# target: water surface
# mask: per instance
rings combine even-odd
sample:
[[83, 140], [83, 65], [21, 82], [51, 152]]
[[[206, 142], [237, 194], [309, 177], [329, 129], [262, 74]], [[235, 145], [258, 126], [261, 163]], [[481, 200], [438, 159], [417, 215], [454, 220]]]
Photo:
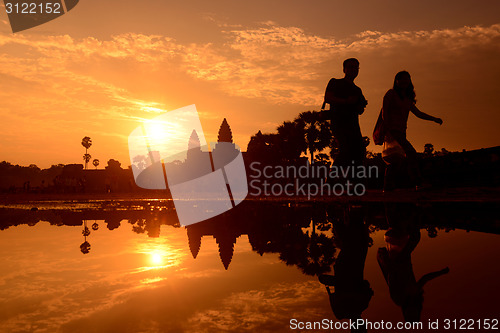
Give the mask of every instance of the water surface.
[[[11, 332], [285, 332], [290, 331], [290, 320], [309, 322], [326, 319], [335, 321], [358, 317], [374, 321], [396, 322], [418, 318], [425, 324], [429, 320], [498, 318], [500, 292], [498, 277], [500, 219], [496, 204], [440, 204], [421, 206], [406, 204], [335, 205], [331, 204], [247, 203], [219, 217], [186, 228], [180, 226], [170, 203], [149, 201], [111, 207], [97, 204], [53, 205], [30, 211], [28, 206], [0, 209], [0, 332]], [[417, 281], [426, 274], [442, 271], [421, 288]], [[85, 226], [90, 234], [84, 237]]]

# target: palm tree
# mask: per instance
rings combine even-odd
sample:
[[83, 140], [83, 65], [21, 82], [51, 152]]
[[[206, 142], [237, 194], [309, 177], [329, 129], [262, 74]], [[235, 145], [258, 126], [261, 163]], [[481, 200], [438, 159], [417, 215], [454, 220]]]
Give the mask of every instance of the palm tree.
[[434, 152], [434, 148], [433, 144], [429, 143], [428, 143], [424, 145], [424, 155], [427, 156], [432, 156]]
[[298, 118], [295, 119], [295, 122], [301, 127], [302, 127], [305, 134], [306, 145], [310, 155], [311, 165], [314, 161], [314, 154], [316, 151], [320, 151], [327, 147], [330, 143], [332, 135], [331, 134], [330, 128], [326, 122], [321, 120], [320, 114], [322, 113], [315, 111], [309, 111], [300, 113]]
[[94, 159], [93, 162], [92, 162], [96, 169], [97, 169], [97, 168], [99, 164], [99, 160], [98, 159]]
[[88, 243], [87, 238], [90, 234], [90, 231], [88, 227], [87, 226], [87, 220], [83, 220], [84, 224], [84, 227], [82, 231], [82, 235], [84, 236], [84, 244], [83, 242], [80, 246], [80, 249], [83, 254], [87, 254], [90, 252], [91, 246], [89, 242]]
[[88, 254], [90, 252], [91, 246], [89, 242], [87, 241], [86, 241], [80, 245], [80, 249], [83, 254]]
[[283, 155], [283, 159], [287, 162], [294, 162], [298, 160], [300, 156], [303, 151], [307, 151], [307, 144], [305, 140], [305, 134], [303, 126], [302, 126], [296, 122], [285, 121], [284, 123], [277, 128], [280, 148], [280, 151]]
[[91, 159], [91, 155], [87, 153], [83, 155], [83, 159], [85, 163], [85, 169], [87, 169], [87, 165], [88, 163]]
[[[86, 136], [82, 139], [81, 145], [85, 147], [86, 151], [84, 157], [85, 165], [85, 169], [87, 169], [87, 165], [90, 160], [91, 157], [90, 156], [88, 153], [88, 149], [91, 147], [92, 143], [92, 141], [90, 137]], [[88, 159], [86, 158], [88, 154]]]

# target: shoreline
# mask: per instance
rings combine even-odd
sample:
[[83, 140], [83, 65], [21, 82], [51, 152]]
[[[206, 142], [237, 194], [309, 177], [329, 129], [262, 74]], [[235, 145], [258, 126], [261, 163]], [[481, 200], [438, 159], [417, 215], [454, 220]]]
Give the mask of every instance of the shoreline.
[[[500, 187], [466, 187], [462, 188], [432, 188], [421, 191], [416, 191], [412, 189], [405, 189], [397, 190], [385, 193], [381, 190], [369, 190], [362, 196], [326, 196], [302, 197], [296, 196], [292, 197], [280, 196], [259, 197], [248, 195], [244, 201], [265, 202], [278, 202], [313, 203], [318, 202], [327, 203], [331, 202], [340, 203], [389, 202], [495, 202], [500, 203]], [[26, 193], [8, 194], [4, 193], [0, 194], [0, 205], [6, 208], [10, 205], [20, 204], [41, 203], [48, 203], [58, 201], [69, 203], [113, 202], [154, 201], [173, 201], [168, 192], [156, 191], [151, 192], [125, 193], [73, 193], [69, 194], [55, 193]]]

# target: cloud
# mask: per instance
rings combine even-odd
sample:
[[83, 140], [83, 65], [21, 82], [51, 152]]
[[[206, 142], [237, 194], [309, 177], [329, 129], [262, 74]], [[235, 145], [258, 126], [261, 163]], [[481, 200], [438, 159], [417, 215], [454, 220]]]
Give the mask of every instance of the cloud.
[[[204, 45], [201, 52], [198, 46], [192, 46], [189, 51], [196, 55], [191, 57], [188, 72], [199, 79], [217, 82], [225, 92], [234, 95], [265, 99], [271, 102], [308, 105], [317, 105], [321, 103], [322, 86], [319, 90], [316, 82], [325, 81], [325, 65], [334, 59], [339, 63], [346, 57], [355, 54], [368, 56], [375, 52], [384, 52], [387, 57], [398, 57], [402, 49], [408, 52], [420, 51], [428, 55], [448, 54], [468, 50], [480, 46], [498, 50], [500, 35], [500, 23], [487, 27], [465, 27], [453, 30], [448, 29], [428, 31], [405, 31], [393, 33], [384, 33], [376, 31], [365, 31], [347, 40], [338, 40], [308, 34], [302, 29], [295, 27], [281, 27], [272, 22], [266, 22], [263, 27], [257, 29], [235, 30], [226, 31], [227, 43], [222, 47], [215, 45]], [[410, 57], [406, 62], [412, 62]]]
[[[309, 108], [320, 107], [325, 84], [331, 76], [341, 76], [341, 62], [347, 57], [356, 56], [362, 60], [362, 72], [358, 80], [367, 94], [370, 108], [391, 82], [382, 78], [391, 75], [398, 68], [428, 68], [448, 82], [440, 84], [451, 86], [464, 77], [456, 77], [463, 67], [475, 63], [476, 71], [486, 72], [490, 68], [495, 68], [500, 49], [500, 24], [425, 31], [380, 32], [368, 30], [342, 40], [327, 36], [317, 36], [297, 27], [284, 27], [270, 21], [253, 28], [221, 26], [224, 37], [223, 43], [182, 43], [168, 36], [127, 33], [100, 40], [94, 37], [76, 38], [67, 35], [45, 36], [37, 35], [28, 37], [22, 34], [0, 34], [0, 98], [0, 114], [5, 121], [3, 139], [5, 157], [32, 150], [29, 138], [38, 137], [38, 142], [52, 151], [68, 151], [61, 148], [51, 134], [56, 132], [67, 135], [92, 131], [116, 138], [115, 147], [132, 128], [135, 123], [185, 102], [206, 101], [215, 105], [231, 98], [246, 99], [269, 108], [289, 106]], [[255, 132], [261, 125], [257, 109], [254, 121]], [[265, 120], [279, 123], [283, 120], [276, 115]], [[443, 97], [451, 100], [451, 92], [443, 92]], [[440, 68], [447, 68], [447, 72], [439, 72]], [[24, 122], [22, 127], [15, 127], [20, 122]], [[11, 148], [16, 140], [19, 146]], [[53, 156], [60, 161], [67, 159]], [[433, 80], [429, 73], [427, 80]]]
[[324, 301], [327, 297], [325, 290], [317, 281], [309, 281], [309, 282], [289, 284], [274, 284], [268, 289], [247, 291], [233, 294], [225, 299], [218, 307], [213, 307], [207, 310], [200, 311], [192, 315], [187, 322], [190, 330], [198, 332], [235, 331], [241, 332], [270, 331], [279, 331], [287, 327], [292, 318], [300, 318], [304, 320], [319, 320], [333, 316], [326, 308], [323, 314], [320, 309], [323, 308]]
[[488, 45], [500, 37], [500, 24], [495, 24], [488, 27], [477, 26], [473, 27], [464, 27], [456, 29], [447, 29], [427, 31], [406, 31], [384, 34], [380, 32], [366, 31], [357, 35], [359, 39], [353, 42], [347, 47], [359, 51], [363, 51], [369, 49], [384, 47], [396, 47], [405, 42], [407, 46], [432, 47], [434, 51], [446, 50], [447, 51], [453, 51], [481, 45]]
[[73, 64], [126, 60], [150, 71], [162, 71], [166, 69], [186, 74], [196, 79], [213, 83], [224, 93], [236, 96], [265, 99], [271, 102], [309, 105], [318, 103], [318, 89], [311, 84], [325, 75], [323, 65], [333, 59], [339, 59], [350, 54], [392, 49], [396, 54], [400, 48], [413, 47], [452, 52], [479, 45], [497, 48], [495, 41], [500, 38], [500, 23], [485, 28], [480, 26], [428, 31], [404, 31], [392, 33], [384, 33], [377, 31], [364, 31], [346, 41], [312, 35], [297, 27], [281, 27], [272, 22], [264, 22], [260, 28], [225, 30], [226, 42], [222, 44], [203, 43], [182, 45], [170, 37], [130, 33], [114, 36], [109, 40], [99, 40], [93, 37], [77, 40], [67, 36], [56, 36], [40, 37], [34, 40], [20, 35], [0, 35], [0, 46], [5, 47], [16, 45], [33, 49], [39, 54], [30, 58], [14, 57], [4, 57], [0, 63], [0, 72], [30, 81], [41, 81], [49, 77], [78, 83], [86, 89], [93, 88], [119, 102], [130, 102], [126, 91], [116, 86], [101, 82], [89, 75], [78, 74], [71, 70]]

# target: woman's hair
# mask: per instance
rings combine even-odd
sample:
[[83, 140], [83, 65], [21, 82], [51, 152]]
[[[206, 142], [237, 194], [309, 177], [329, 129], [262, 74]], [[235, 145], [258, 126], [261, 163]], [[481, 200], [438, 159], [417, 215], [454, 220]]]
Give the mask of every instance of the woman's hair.
[[[405, 97], [409, 98], [412, 102], [416, 103], [416, 98], [415, 100], [416, 95], [414, 89], [413, 83], [412, 83], [410, 74], [406, 71], [401, 71], [396, 74], [394, 81], [393, 88], [396, 92], [402, 99]], [[406, 77], [408, 78], [410, 82], [409, 86], [405, 89], [404, 90], [397, 86], [397, 80], [404, 78], [402, 77]]]

